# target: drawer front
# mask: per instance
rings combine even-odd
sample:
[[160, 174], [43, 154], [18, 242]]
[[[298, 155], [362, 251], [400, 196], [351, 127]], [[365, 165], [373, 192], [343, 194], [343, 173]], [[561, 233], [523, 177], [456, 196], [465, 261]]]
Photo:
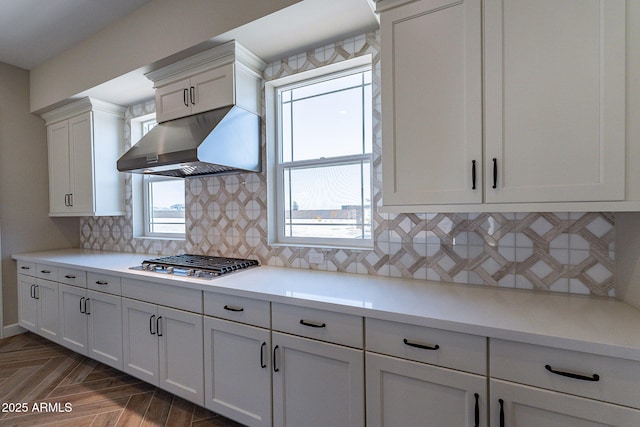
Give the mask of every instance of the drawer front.
[[87, 274], [85, 271], [66, 268], [60, 267], [58, 270], [58, 281], [65, 284], [81, 287], [87, 287]]
[[243, 297], [234, 296], [210, 292], [204, 292], [204, 313], [207, 315], [261, 327], [269, 329], [271, 325], [270, 302]]
[[640, 399], [638, 399], [638, 384], [640, 384], [640, 362], [561, 349], [514, 342], [510, 341], [490, 339], [490, 371], [492, 377], [590, 398], [612, 403], [620, 404], [640, 409]]
[[121, 295], [121, 278], [117, 276], [88, 272], [87, 275], [87, 284], [89, 289], [103, 292], [117, 295]]
[[58, 267], [52, 266], [51, 265], [36, 263], [36, 276], [39, 278], [52, 281], [58, 281]]
[[319, 340], [340, 344], [357, 348], [363, 348], [363, 324], [362, 317], [322, 310], [282, 304], [272, 303], [272, 329]]
[[375, 319], [367, 318], [365, 324], [366, 350], [435, 365], [483, 375], [486, 375], [487, 346], [485, 337], [477, 336], [413, 325]]
[[139, 280], [124, 278], [122, 285], [122, 295], [131, 298], [160, 305], [192, 312], [202, 314], [202, 291], [198, 290]]
[[18, 272], [19, 274], [23, 274], [29, 276], [36, 276], [36, 265], [34, 262], [22, 261], [18, 260], [20, 261], [17, 261], [17, 266]]

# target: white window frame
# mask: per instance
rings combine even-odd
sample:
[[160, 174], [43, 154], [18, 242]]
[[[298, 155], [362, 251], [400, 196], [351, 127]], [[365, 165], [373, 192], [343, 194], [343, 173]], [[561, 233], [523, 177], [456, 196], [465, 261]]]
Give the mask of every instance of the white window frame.
[[[186, 240], [186, 223], [184, 233], [153, 233], [150, 228], [151, 218], [151, 212], [149, 196], [149, 183], [165, 180], [179, 180], [184, 181], [184, 179], [153, 175], [131, 174], [132, 181], [133, 203], [132, 209], [133, 213], [133, 233], [135, 238], [148, 239], [179, 240]], [[156, 115], [153, 113], [131, 119], [131, 141], [137, 141], [145, 135], [144, 128], [147, 123], [155, 119]]]
[[265, 83], [265, 93], [268, 179], [267, 178], [268, 225], [268, 240], [270, 245], [279, 246], [295, 246], [328, 248], [373, 249], [373, 222], [371, 226], [371, 238], [331, 238], [309, 237], [293, 237], [284, 235], [284, 215], [280, 215], [284, 205], [284, 191], [282, 181], [283, 172], [285, 168], [294, 167], [325, 167], [339, 165], [359, 164], [365, 162], [369, 164], [369, 176], [363, 179], [369, 179], [369, 188], [372, 193], [367, 195], [371, 203], [371, 212], [373, 216], [373, 166], [372, 153], [362, 154], [280, 163], [280, 156], [281, 134], [279, 115], [280, 104], [278, 95], [281, 90], [309, 80], [320, 81], [324, 79], [328, 80], [372, 68], [372, 55], [364, 55], [359, 57], [274, 80]]

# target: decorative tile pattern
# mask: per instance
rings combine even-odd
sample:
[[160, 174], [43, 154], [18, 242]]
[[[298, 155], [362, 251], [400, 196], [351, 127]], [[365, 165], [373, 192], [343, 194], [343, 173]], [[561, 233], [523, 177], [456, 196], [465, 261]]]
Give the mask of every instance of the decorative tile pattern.
[[[389, 214], [373, 213], [374, 247], [370, 250], [327, 249], [275, 246], [268, 245], [267, 228], [266, 174], [244, 174], [186, 179], [186, 217], [187, 233], [185, 242], [133, 238], [131, 178], [127, 178], [126, 216], [117, 218], [82, 218], [81, 223], [81, 245], [86, 248], [157, 254], [171, 254], [184, 252], [255, 258], [265, 265], [324, 270], [537, 290], [614, 296], [614, 266], [615, 250], [614, 216], [610, 213], [571, 213]], [[265, 82], [365, 54], [371, 54], [373, 59], [373, 206], [380, 207], [382, 198], [379, 33], [371, 32], [274, 62], [264, 70]], [[127, 120], [155, 111], [151, 101], [128, 109]], [[323, 253], [325, 262], [319, 265], [309, 263], [309, 255]], [[129, 129], [125, 136], [130, 146]]]

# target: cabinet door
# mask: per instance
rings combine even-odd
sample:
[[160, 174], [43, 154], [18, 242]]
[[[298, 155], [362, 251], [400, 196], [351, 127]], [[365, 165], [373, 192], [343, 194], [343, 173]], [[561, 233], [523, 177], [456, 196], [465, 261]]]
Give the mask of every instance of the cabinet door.
[[48, 125], [47, 133], [49, 180], [49, 195], [50, 213], [62, 213], [68, 211], [68, 195], [71, 191], [69, 136], [68, 120]]
[[123, 355], [123, 361], [124, 371], [147, 382], [157, 386], [159, 382], [158, 378], [159, 370], [157, 328], [157, 306], [155, 305], [132, 300], [122, 297]]
[[58, 286], [60, 329], [60, 344], [71, 349], [76, 352], [86, 355], [88, 338], [87, 333], [87, 315], [85, 314], [86, 304], [86, 290], [81, 288], [60, 284]]
[[176, 395], [203, 406], [204, 402], [203, 343], [203, 320], [201, 315], [163, 307], [158, 307], [157, 333], [159, 344], [159, 386]]
[[36, 297], [38, 305], [38, 334], [48, 339], [57, 343], [59, 342], [59, 311], [58, 284], [50, 281], [38, 279], [36, 282]]
[[35, 278], [19, 274], [18, 276], [19, 304], [18, 310], [19, 312], [19, 325], [33, 332], [37, 333], [38, 309], [37, 300], [34, 295], [35, 289]]
[[156, 118], [158, 122], [162, 122], [189, 115], [191, 114], [191, 105], [189, 97], [190, 82], [188, 78], [180, 81], [163, 86], [157, 88], [155, 94]]
[[193, 114], [210, 110], [230, 105], [234, 103], [234, 64], [229, 64], [224, 66], [220, 67], [192, 76], [190, 82], [191, 87], [194, 93], [194, 97], [191, 112]]
[[490, 383], [491, 395], [491, 425], [504, 427], [531, 426], [560, 427], [635, 427], [640, 425], [640, 410], [625, 407], [547, 390], [492, 379]]
[[216, 412], [249, 426], [271, 426], [271, 376], [270, 355], [271, 343], [269, 330], [227, 321], [204, 317], [204, 327], [205, 407]]
[[88, 356], [103, 363], [121, 370], [123, 369], [122, 354], [122, 305], [120, 297], [93, 291], [87, 291], [87, 297], [88, 301], [87, 305], [88, 319]]
[[410, 426], [427, 425], [435, 427], [460, 426], [487, 426], [486, 404], [486, 378], [481, 376], [367, 352], [366, 357], [367, 411], [367, 426]]
[[[94, 185], [93, 172], [94, 168], [92, 112], [87, 112], [69, 119], [69, 136], [71, 179], [71, 207], [70, 211], [78, 213], [94, 211]], [[96, 159], [96, 161], [101, 161], [101, 159]]]
[[[624, 200], [625, 191], [625, 0], [515, 0], [511, 1], [487, 0], [484, 7], [485, 50], [485, 125], [487, 202], [540, 202]], [[493, 189], [493, 160], [497, 166], [497, 183]]]
[[382, 13], [381, 18], [381, 60], [383, 136], [383, 205], [406, 205], [460, 203], [478, 203], [482, 201], [482, 111], [481, 88], [481, 0], [422, 0]]
[[273, 351], [272, 355], [273, 381], [273, 423], [278, 426], [364, 426], [364, 358], [363, 351], [341, 346], [273, 332], [272, 337]]

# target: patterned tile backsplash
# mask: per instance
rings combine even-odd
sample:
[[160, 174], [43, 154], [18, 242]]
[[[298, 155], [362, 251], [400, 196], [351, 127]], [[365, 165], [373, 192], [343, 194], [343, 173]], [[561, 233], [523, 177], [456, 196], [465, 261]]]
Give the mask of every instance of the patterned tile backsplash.
[[[186, 216], [187, 232], [185, 241], [136, 238], [133, 234], [133, 224], [131, 178], [127, 176], [126, 213], [124, 217], [80, 218], [81, 246], [85, 248], [166, 255], [184, 252], [255, 258], [265, 265], [324, 270], [502, 287], [614, 296], [615, 220], [613, 213], [471, 213], [441, 214], [373, 214], [374, 246], [372, 250], [325, 249], [268, 245], [267, 236], [267, 190], [265, 172], [258, 174], [243, 174], [186, 179]], [[374, 135], [373, 164], [373, 197], [375, 206], [380, 206], [382, 197], [379, 62], [379, 33], [371, 32], [269, 64], [263, 74], [266, 81], [369, 53], [373, 59]], [[127, 109], [127, 120], [156, 111], [151, 101]], [[322, 252], [324, 264], [309, 264], [309, 255]], [[130, 130], [126, 126], [125, 139], [130, 147]]]

